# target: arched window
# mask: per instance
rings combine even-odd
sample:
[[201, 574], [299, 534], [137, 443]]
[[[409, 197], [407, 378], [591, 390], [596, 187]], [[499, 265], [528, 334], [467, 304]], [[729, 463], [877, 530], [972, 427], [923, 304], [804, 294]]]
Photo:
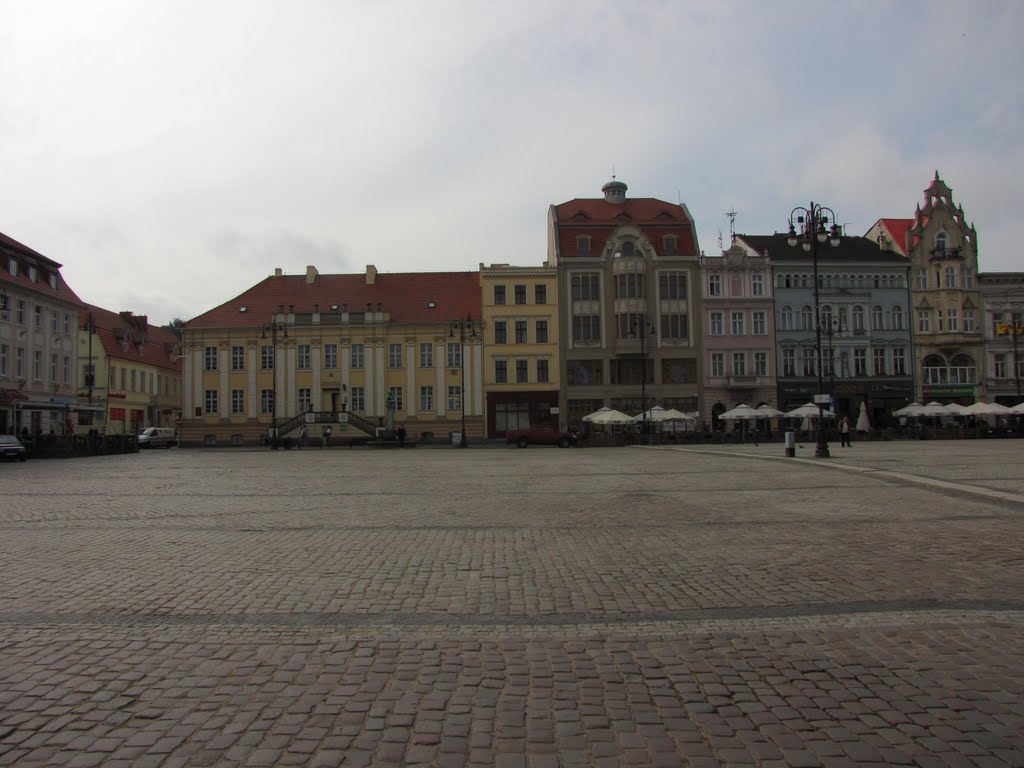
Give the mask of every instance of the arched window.
[[840, 307], [838, 316], [839, 320], [838, 325], [839, 325], [838, 329], [840, 333], [850, 330], [849, 329], [847, 307]]
[[826, 304], [821, 306], [820, 311], [820, 317], [822, 328], [826, 330], [832, 328], [832, 324], [833, 310], [831, 305]]
[[894, 330], [903, 330], [904, 326], [904, 315], [901, 306], [895, 305], [892, 310], [892, 325]]
[[938, 354], [933, 353], [926, 356], [923, 361], [922, 368], [923, 379], [925, 384], [948, 384], [948, 372], [946, 362], [944, 357]]
[[972, 384], [976, 383], [976, 369], [974, 361], [970, 355], [965, 353], [958, 353], [951, 358], [949, 370], [949, 384]]
[[884, 328], [883, 321], [883, 311], [881, 305], [876, 305], [872, 307], [871, 314], [871, 326], [872, 330], [881, 330]]
[[794, 330], [794, 313], [792, 307], [788, 305], [781, 307], [780, 316], [780, 324], [781, 330], [790, 331]]
[[948, 239], [945, 232], [939, 232], [935, 238], [935, 250], [937, 254], [945, 254], [948, 246]]
[[864, 308], [860, 305], [854, 305], [852, 312], [853, 328], [855, 332], [865, 330], [865, 325]]
[[813, 310], [808, 304], [801, 308], [801, 330], [814, 330], [813, 321]]

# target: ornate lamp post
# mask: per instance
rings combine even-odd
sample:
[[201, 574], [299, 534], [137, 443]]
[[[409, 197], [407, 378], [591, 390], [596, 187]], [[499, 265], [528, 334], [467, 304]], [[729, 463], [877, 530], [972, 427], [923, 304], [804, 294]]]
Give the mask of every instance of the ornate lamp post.
[[[833, 247], [837, 247], [841, 239], [841, 235], [834, 211], [830, 208], [812, 202], [808, 208], [798, 206], [791, 211], [787, 241], [790, 247], [796, 247], [799, 242], [804, 251], [812, 253], [814, 292], [816, 367], [818, 382], [818, 395], [816, 399], [819, 411], [819, 421], [815, 457], [828, 458], [830, 454], [825, 436], [824, 423], [823, 391], [822, 330], [820, 307], [818, 261], [819, 246], [827, 241]], [[800, 225], [801, 231], [797, 233], [796, 224]], [[825, 228], [831, 219], [831, 228]]]
[[632, 337], [640, 339], [641, 351], [641, 397], [642, 433], [643, 439], [647, 440], [647, 417], [646, 382], [648, 377], [647, 364], [647, 353], [645, 341], [647, 337], [655, 335], [656, 330], [653, 324], [645, 317], [637, 318], [632, 321]]
[[460, 447], [467, 448], [468, 444], [466, 432], [466, 412], [465, 363], [465, 346], [467, 339], [477, 339], [476, 327], [471, 317], [467, 314], [466, 318], [453, 321], [450, 327], [449, 338], [455, 339], [457, 330], [460, 344], [459, 363], [461, 376], [460, 393], [461, 415], [461, 424]]
[[269, 331], [272, 342], [272, 355], [271, 359], [272, 383], [271, 391], [272, 395], [271, 411], [272, 419], [270, 438], [270, 447], [277, 447], [278, 442], [277, 423], [276, 371], [277, 341], [278, 333], [281, 333], [283, 338], [288, 338], [287, 327], [284, 322], [275, 320], [265, 323], [261, 330], [261, 338], [266, 339]]

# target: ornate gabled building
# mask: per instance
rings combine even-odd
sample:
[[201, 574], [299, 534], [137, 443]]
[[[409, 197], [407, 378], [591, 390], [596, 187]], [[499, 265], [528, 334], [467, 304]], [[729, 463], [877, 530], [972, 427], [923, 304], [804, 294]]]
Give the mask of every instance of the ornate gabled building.
[[557, 270], [561, 380], [560, 408], [564, 427], [582, 427], [582, 417], [606, 405], [633, 415], [656, 404], [690, 413], [700, 410], [702, 386], [700, 336], [699, 248], [693, 219], [686, 206], [651, 198], [627, 198], [627, 185], [615, 179], [603, 186], [603, 198], [576, 199], [549, 207], [547, 263]]
[[978, 273], [983, 306], [985, 345], [984, 384], [986, 393], [991, 401], [1008, 406], [1013, 406], [1024, 401], [1024, 272]]
[[962, 206], [954, 204], [951, 188], [944, 183], [936, 172], [933, 181], [924, 192], [924, 206], [919, 204], [912, 219], [883, 218], [877, 221], [865, 235], [883, 247], [909, 257], [911, 264], [911, 308], [915, 347], [916, 401], [956, 402], [967, 405], [985, 397], [983, 371], [984, 356], [981, 295], [978, 283], [978, 242], [975, 227], [968, 224]]
[[184, 328], [184, 418], [179, 437], [181, 445], [258, 445], [274, 425], [282, 438], [296, 435], [303, 424], [332, 427], [334, 442], [344, 442], [378, 426], [404, 425], [411, 439], [448, 439], [449, 433], [461, 431], [464, 407], [468, 435], [483, 436], [482, 335], [452, 336], [452, 324], [465, 318], [481, 318], [481, 290], [478, 272], [434, 273], [380, 273], [370, 264], [364, 274], [322, 274], [308, 266], [305, 274], [285, 275], [281, 269], [233, 299], [187, 322]]
[[169, 329], [151, 325], [145, 315], [136, 315], [129, 311], [113, 312], [94, 305], [85, 305], [79, 316], [80, 332], [78, 346], [78, 355], [81, 362], [78, 386], [81, 398], [101, 410], [94, 421], [83, 420], [82, 425], [105, 424], [109, 434], [137, 434], [141, 428], [150, 426], [174, 428], [182, 415], [182, 381], [181, 344], [176, 334]]
[[719, 256], [700, 256], [703, 314], [702, 318], [704, 390], [708, 411], [708, 424], [714, 429], [725, 425], [716, 418], [721, 413], [743, 403], [756, 407], [761, 404], [776, 405], [774, 290], [770, 258], [734, 243]]

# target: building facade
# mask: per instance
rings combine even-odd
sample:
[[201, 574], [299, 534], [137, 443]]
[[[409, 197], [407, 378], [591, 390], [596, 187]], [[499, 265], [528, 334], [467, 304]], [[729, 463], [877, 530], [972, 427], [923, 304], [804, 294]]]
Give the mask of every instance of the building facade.
[[924, 193], [924, 206], [918, 205], [913, 219], [879, 219], [866, 235], [882, 245], [911, 259], [911, 305], [915, 350], [916, 398], [919, 402], [956, 402], [967, 405], [985, 397], [983, 369], [984, 355], [981, 296], [978, 281], [978, 243], [975, 228], [967, 223], [962, 206], [954, 204], [951, 188], [937, 174]]
[[487, 436], [501, 438], [508, 430], [528, 428], [532, 425], [562, 426], [559, 410], [558, 298], [556, 269], [547, 266], [523, 267], [496, 264], [486, 267], [480, 264], [483, 322], [481, 331], [484, 335], [484, 376]]
[[979, 273], [978, 278], [983, 306], [985, 346], [984, 386], [990, 400], [1006, 406], [1012, 406], [1024, 401], [1024, 294], [1024, 273], [1018, 272], [1001, 273]]
[[763, 404], [776, 405], [774, 292], [770, 258], [734, 244], [719, 257], [700, 256], [702, 301], [704, 396], [708, 406], [709, 424], [714, 428], [722, 426], [716, 416], [741, 403], [757, 406]]
[[0, 233], [0, 433], [63, 434], [74, 429], [80, 415], [90, 409], [79, 405], [76, 388], [78, 316], [82, 303], [60, 274], [61, 264]]
[[[820, 245], [816, 270], [813, 256], [798, 244], [790, 247], [787, 234], [736, 236], [737, 242], [754, 253], [770, 257], [774, 283], [776, 343], [778, 374], [778, 408], [786, 412], [811, 401], [819, 391], [832, 395], [832, 410], [855, 421], [864, 402], [873, 426], [880, 427], [892, 423], [891, 411], [908, 404], [913, 395], [912, 334], [910, 325], [908, 285], [910, 262], [904, 255], [883, 248], [868, 238], [843, 236], [838, 246]], [[821, 314], [815, 316], [815, 270], [818, 278], [817, 303]]]
[[182, 378], [181, 343], [173, 331], [149, 324], [147, 316], [134, 315], [131, 311], [114, 312], [92, 305], [85, 305], [79, 316], [78, 356], [81, 363], [78, 369], [79, 396], [97, 409], [95, 417], [80, 421], [83, 428], [104, 425], [107, 434], [137, 434], [142, 428], [150, 426], [175, 428], [182, 415]]
[[184, 329], [184, 417], [181, 433], [182, 445], [258, 444], [275, 426], [282, 438], [296, 435], [303, 424], [332, 427], [333, 438], [342, 441], [364, 433], [365, 424], [388, 428], [404, 425], [411, 440], [443, 440], [465, 427], [470, 437], [483, 437], [482, 336], [468, 333], [463, 340], [454, 324], [467, 318], [481, 318], [479, 274], [475, 272], [381, 274], [370, 264], [364, 274], [322, 275], [311, 265], [304, 275], [285, 275], [281, 270], [228, 302], [187, 322]]
[[560, 408], [566, 428], [582, 428], [582, 417], [606, 405], [634, 415], [656, 404], [692, 413], [701, 410], [703, 380], [700, 343], [701, 294], [696, 282], [699, 277], [698, 246], [693, 219], [686, 207], [652, 198], [627, 198], [627, 185], [614, 179], [603, 186], [603, 198], [573, 200], [549, 207], [547, 264], [555, 268], [557, 276], [561, 381]]

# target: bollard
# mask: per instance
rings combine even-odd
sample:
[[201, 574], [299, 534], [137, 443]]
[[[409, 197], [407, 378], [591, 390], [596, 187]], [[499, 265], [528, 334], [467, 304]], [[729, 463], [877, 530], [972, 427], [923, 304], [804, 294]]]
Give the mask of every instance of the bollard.
[[790, 431], [785, 433], [785, 457], [795, 457], [795, 433]]

